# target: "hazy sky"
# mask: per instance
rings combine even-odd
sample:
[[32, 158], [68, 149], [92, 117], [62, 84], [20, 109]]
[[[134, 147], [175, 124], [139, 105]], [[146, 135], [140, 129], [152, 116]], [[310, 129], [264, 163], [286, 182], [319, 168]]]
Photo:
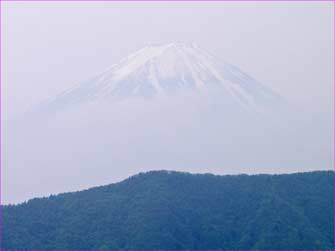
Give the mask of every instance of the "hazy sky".
[[3, 202], [19, 202], [31, 197], [76, 190], [121, 180], [133, 174], [150, 169], [170, 169], [195, 172], [230, 173], [276, 173], [328, 169], [333, 168], [334, 29], [333, 3], [329, 2], [180, 2], [124, 2], [6, 2], [2, 3], [2, 98], [3, 119], [14, 116], [43, 99], [90, 78], [131, 53], [149, 44], [173, 42], [196, 42], [200, 47], [233, 64], [285, 98], [288, 104], [299, 112], [294, 120], [289, 119], [283, 125], [275, 121], [268, 121], [262, 128], [259, 122], [250, 125], [245, 118], [228, 124], [226, 117], [217, 115], [206, 103], [202, 108], [209, 110], [208, 114], [196, 113], [197, 99], [189, 103], [184, 100], [176, 100], [166, 107], [112, 106], [103, 111], [99, 108], [89, 108], [60, 116], [54, 122], [28, 128], [23, 122], [24, 130], [18, 134], [5, 126], [2, 169]]
[[316, 111], [325, 112], [332, 108], [333, 86], [334, 53], [333, 49], [334, 37], [332, 2], [287, 2], [281, 3], [247, 2], [196, 2], [190, 3], [160, 2], [156, 3], [146, 2], [137, 3], [131, 2], [122, 3], [114, 2], [74, 2], [68, 3], [45, 2], [4, 2], [2, 21], [2, 49], [4, 102], [6, 114], [22, 111], [27, 106], [93, 76], [132, 52], [148, 44], [175, 41], [187, 42], [194, 41], [207, 50], [227, 61], [236, 65], [261, 82], [281, 94], [292, 102]]

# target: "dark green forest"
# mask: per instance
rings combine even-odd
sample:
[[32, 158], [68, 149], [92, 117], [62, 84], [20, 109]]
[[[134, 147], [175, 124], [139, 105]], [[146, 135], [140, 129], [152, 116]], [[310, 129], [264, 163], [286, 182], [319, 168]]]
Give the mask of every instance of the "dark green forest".
[[17, 205], [7, 205], [2, 207], [3, 224], [2, 243], [2, 250], [95, 250], [99, 249], [110, 250], [122, 249], [151, 250], [242, 250], [334, 250], [334, 171], [323, 171], [278, 175], [232, 175], [220, 176], [208, 174], [196, 174], [162, 171], [153, 171], [133, 176], [119, 183], [93, 188], [78, 192], [66, 193], [46, 198], [39, 198]]

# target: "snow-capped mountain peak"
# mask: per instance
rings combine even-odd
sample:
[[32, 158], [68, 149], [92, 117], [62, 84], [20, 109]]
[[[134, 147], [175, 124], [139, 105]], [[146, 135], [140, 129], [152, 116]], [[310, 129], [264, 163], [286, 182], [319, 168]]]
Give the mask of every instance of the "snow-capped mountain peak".
[[[133, 74], [137, 76], [146, 74], [147, 82], [151, 84], [152, 92], [163, 92], [165, 90], [173, 88], [181, 87], [184, 85], [193, 85], [198, 86], [203, 85], [206, 80], [206, 74], [204, 71], [211, 67], [211, 62], [204, 62], [205, 58], [209, 56], [205, 52], [200, 50], [198, 46], [194, 43], [190, 45], [181, 43], [169, 43], [167, 44], [147, 46], [124, 59], [118, 64], [113, 66], [102, 74], [101, 80], [107, 80], [117, 82], [128, 78]], [[177, 80], [175, 84], [164, 84], [162, 83], [168, 80]], [[192, 81], [187, 81], [186, 77], [190, 77]], [[134, 90], [134, 91], [139, 89], [139, 85]], [[140, 86], [144, 86], [142, 82]]]
[[277, 101], [279, 97], [274, 93], [240, 70], [236, 67], [222, 61], [201, 48], [195, 43], [190, 44], [174, 42], [165, 44], [153, 45], [147, 46], [130, 55], [87, 82], [82, 83], [48, 100], [48, 106], [52, 106], [56, 109], [76, 103], [95, 101], [101, 99], [115, 101], [139, 97], [141, 98], [156, 97], [162, 95], [172, 95], [184, 91], [193, 90], [197, 90], [208, 87], [216, 87], [224, 91], [225, 97], [234, 100], [236, 104], [242, 106], [247, 109], [257, 109], [261, 106], [266, 106]]

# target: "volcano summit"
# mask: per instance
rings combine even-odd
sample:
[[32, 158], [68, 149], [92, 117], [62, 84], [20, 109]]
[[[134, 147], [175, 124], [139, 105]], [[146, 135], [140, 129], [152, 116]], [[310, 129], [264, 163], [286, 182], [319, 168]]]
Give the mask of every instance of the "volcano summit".
[[48, 107], [52, 110], [58, 110], [74, 104], [101, 100], [114, 101], [126, 100], [136, 98], [156, 98], [162, 96], [168, 96], [189, 91], [196, 91], [205, 90], [212, 87], [222, 92], [222, 98], [246, 110], [252, 110], [257, 111], [261, 109], [270, 109], [278, 104], [280, 97], [276, 94], [236, 67], [220, 60], [195, 44], [173, 43], [155, 45], [147, 46], [130, 55], [111, 67], [88, 81], [79, 84], [43, 102], [42, 108]]

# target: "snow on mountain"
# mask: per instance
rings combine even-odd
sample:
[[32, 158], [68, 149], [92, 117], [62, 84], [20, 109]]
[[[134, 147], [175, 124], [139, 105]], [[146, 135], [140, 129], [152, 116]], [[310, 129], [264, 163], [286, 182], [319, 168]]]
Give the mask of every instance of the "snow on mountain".
[[222, 90], [225, 94], [225, 98], [229, 97], [239, 106], [249, 110], [257, 110], [261, 108], [272, 106], [277, 103], [280, 98], [279, 96], [236, 67], [227, 63], [221, 61], [195, 44], [173, 43], [147, 46], [130, 55], [100, 74], [88, 81], [75, 86], [48, 100], [40, 105], [56, 110], [66, 107], [72, 104], [101, 100], [109, 100], [114, 101], [135, 98], [155, 98], [163, 95], [167, 96], [186, 91], [193, 90], [197, 91], [209, 87], [216, 87]]

